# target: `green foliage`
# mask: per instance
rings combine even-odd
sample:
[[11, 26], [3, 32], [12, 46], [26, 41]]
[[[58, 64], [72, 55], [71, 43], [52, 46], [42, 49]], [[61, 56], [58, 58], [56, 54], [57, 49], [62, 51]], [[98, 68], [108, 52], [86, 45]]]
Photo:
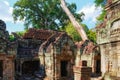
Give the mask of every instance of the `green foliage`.
[[[65, 30], [63, 31], [65, 31], [69, 34], [67, 35], [70, 35], [75, 42], [77, 41], [81, 41], [82, 40], [79, 34], [72, 24], [72, 23], [69, 22], [68, 25], [65, 26]], [[89, 30], [87, 26], [84, 24], [80, 24], [84, 27], [83, 28], [87, 34], [89, 40], [94, 41], [92, 42], [96, 43], [96, 32], [92, 30]]]
[[92, 30], [89, 30], [87, 34], [87, 35], [89, 39], [90, 40], [94, 42], [95, 44], [96, 42], [96, 32]]
[[[65, 26], [65, 30], [63, 31], [65, 31], [69, 34], [67, 35], [70, 35], [74, 41], [78, 41], [82, 40], [79, 34], [72, 24], [72, 23], [69, 22], [68, 25]], [[88, 33], [89, 29], [88, 28], [85, 24], [81, 24], [83, 27], [86, 33]]]
[[65, 25], [65, 30], [68, 34], [69, 35], [71, 36], [74, 41], [80, 41], [81, 39], [80, 35], [79, 34], [75, 28], [73, 27], [72, 23], [69, 23], [66, 27]]
[[[18, 36], [22, 37], [26, 31], [27, 30], [23, 31], [15, 32]], [[9, 37], [10, 42], [11, 41], [14, 41], [16, 39], [14, 35], [12, 33]]]
[[81, 25], [86, 33], [88, 33], [89, 30], [86, 24], [81, 24]]
[[15, 33], [17, 34], [17, 35], [21, 37], [23, 36], [26, 31], [20, 31]]
[[93, 2], [97, 5], [95, 6], [100, 6], [104, 7], [107, 1], [108, 0], [96, 0]]
[[103, 8], [101, 15], [100, 13], [99, 17], [97, 17], [98, 23], [98, 24], [104, 21], [104, 20], [106, 13], [106, 12]]
[[[53, 29], [54, 30], [59, 29], [60, 26], [65, 27], [63, 26], [67, 24], [69, 20], [67, 16], [63, 10], [62, 9], [60, 5], [60, 0], [19, 0], [14, 4], [13, 15], [14, 21], [20, 20], [24, 20], [25, 28], [26, 29], [28, 29], [30, 25], [31, 26], [35, 28], [49, 29]], [[68, 8], [69, 8], [75, 17], [81, 21], [80, 18], [81, 18], [79, 14], [75, 13], [76, 11], [76, 5], [74, 4], [69, 4], [67, 3]]]
[[96, 7], [101, 6], [103, 8], [102, 12], [99, 16], [98, 18], [97, 16], [97, 24], [98, 24], [104, 21], [104, 20], [106, 13], [105, 9], [104, 9], [107, 2], [107, 0], [95, 0], [94, 2], [96, 5]]
[[12, 33], [9, 37], [9, 39], [11, 42], [15, 40], [14, 34], [13, 36]]

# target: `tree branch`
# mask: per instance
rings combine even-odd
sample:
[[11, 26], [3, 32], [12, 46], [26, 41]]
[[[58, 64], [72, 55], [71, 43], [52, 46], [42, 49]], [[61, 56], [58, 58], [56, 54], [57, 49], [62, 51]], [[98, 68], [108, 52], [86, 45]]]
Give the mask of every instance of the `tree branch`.
[[62, 8], [65, 12], [69, 18], [73, 25], [80, 35], [83, 41], [88, 40], [88, 38], [83, 28], [77, 21], [70, 11], [69, 10], [66, 5], [65, 0], [60, 0], [61, 2], [61, 6]]

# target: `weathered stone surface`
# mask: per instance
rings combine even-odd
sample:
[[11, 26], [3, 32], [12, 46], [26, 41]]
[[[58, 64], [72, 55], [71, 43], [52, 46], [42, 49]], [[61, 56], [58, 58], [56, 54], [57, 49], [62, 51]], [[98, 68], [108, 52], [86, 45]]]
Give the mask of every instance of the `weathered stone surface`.
[[76, 66], [75, 64], [76, 67], [81, 65], [79, 65], [79, 61], [83, 60], [81, 61], [87, 61], [87, 64], [85, 64], [89, 67], [92, 67], [92, 73], [96, 73], [94, 74], [98, 73], [97, 74], [101, 73], [100, 69], [101, 63], [100, 62], [100, 58], [99, 47], [94, 44], [93, 42], [89, 41], [84, 41], [86, 42], [80, 41], [82, 42], [77, 43], [79, 42], [76, 43], [77, 49], [78, 52], [77, 53], [75, 62], [76, 60]]
[[16, 47], [14, 47], [14, 45], [10, 43], [8, 39], [9, 37], [9, 35], [7, 31], [6, 30], [6, 23], [5, 25], [4, 21], [0, 20], [0, 63], [1, 65], [0, 64], [1, 68], [0, 74], [1, 73], [0, 77], [4, 80], [14, 80], [14, 61], [15, 55], [12, 55], [16, 53]]
[[0, 30], [1, 30], [5, 31], [6, 29], [6, 25], [4, 21], [0, 20]]
[[[74, 66], [73, 71], [74, 69], [74, 80], [91, 80], [91, 78], [92, 68], [90, 67], [85, 66], [83, 65], [84, 66], [80, 65], [79, 67]], [[86, 61], [80, 61], [80, 64], [84, 64], [85, 63], [86, 65]]]
[[[71, 38], [72, 37], [68, 36], [65, 32], [63, 32], [48, 30], [31, 29], [27, 31], [23, 37], [23, 38], [18, 39], [17, 56], [16, 60], [18, 61], [17, 66], [23, 66], [22, 65], [24, 62], [33, 60], [32, 61], [36, 60], [36, 59], [40, 61], [40, 65], [42, 65], [45, 69], [46, 75], [45, 79], [51, 80], [55, 79], [56, 80], [68, 80], [73, 78], [73, 68], [75, 56], [75, 47], [74, 43]], [[19, 71], [22, 75], [22, 67], [20, 67], [21, 71]], [[23, 61], [20, 63], [19, 62]]]
[[[108, 0], [108, 3], [105, 9], [106, 9], [107, 13], [105, 20], [104, 18], [104, 22], [106, 25], [104, 27], [100, 25], [99, 29], [97, 26], [97, 41], [100, 46], [101, 58], [102, 65], [101, 66], [102, 75], [104, 76], [105, 74], [105, 80], [107, 80], [107, 76], [108, 78], [109, 76], [110, 80], [115, 80], [115, 78], [116, 78], [120, 77], [120, 73], [119, 66], [120, 68], [119, 62], [120, 62], [119, 58], [120, 58], [119, 52], [120, 53], [119, 47], [120, 49], [120, 35], [119, 37], [120, 33], [120, 28], [119, 30], [120, 24], [120, 0]], [[114, 77], [114, 79], [113, 78], [111, 77]]]
[[120, 30], [119, 32], [120, 18], [119, 20], [120, 16], [120, 9], [119, 0], [113, 0], [115, 1], [112, 0], [112, 3], [110, 5], [106, 6], [107, 15], [106, 16], [103, 23], [102, 24], [106, 24], [105, 25], [101, 25], [101, 24], [99, 26], [97, 26], [97, 33], [98, 37], [97, 35], [97, 40], [98, 44], [102, 44], [111, 42], [120, 40], [119, 36], [120, 38], [119, 34]]

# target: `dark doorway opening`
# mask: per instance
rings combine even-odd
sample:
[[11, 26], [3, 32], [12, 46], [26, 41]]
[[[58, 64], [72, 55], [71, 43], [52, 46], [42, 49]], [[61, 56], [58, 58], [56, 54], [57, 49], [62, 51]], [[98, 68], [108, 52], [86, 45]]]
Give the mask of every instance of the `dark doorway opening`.
[[98, 60], [96, 62], [96, 73], [100, 73], [101, 71], [101, 62], [102, 61]]
[[68, 61], [61, 61], [61, 77], [66, 77], [68, 73], [67, 69]]
[[25, 61], [22, 66], [22, 74], [28, 74], [29, 75], [30, 74], [31, 75], [35, 73], [35, 72], [39, 70], [40, 66], [40, 64], [39, 60], [34, 60], [36, 61]]
[[4, 61], [0, 60], [0, 80], [3, 76], [3, 62]]

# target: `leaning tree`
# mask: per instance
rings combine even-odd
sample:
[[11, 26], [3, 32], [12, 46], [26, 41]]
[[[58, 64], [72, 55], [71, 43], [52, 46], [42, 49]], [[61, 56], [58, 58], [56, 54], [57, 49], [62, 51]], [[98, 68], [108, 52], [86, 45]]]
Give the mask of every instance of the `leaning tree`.
[[67, 6], [65, 2], [65, 0], [60, 0], [61, 2], [61, 6], [62, 8], [65, 12], [69, 18], [71, 22], [80, 35], [83, 41], [89, 40], [88, 39], [88, 38], [86, 34], [86, 33], [83, 28], [75, 18], [70, 11]]
[[86, 53], [84, 54], [89, 54], [95, 50], [95, 46], [92, 41], [89, 40], [85, 31], [83, 28], [83, 26], [79, 24], [79, 23], [75, 18], [67, 7], [65, 1], [66, 0], [60, 0], [61, 2], [61, 6], [62, 8], [65, 12], [69, 18], [71, 22], [80, 35], [81, 37], [83, 42], [81, 47], [80, 48], [80, 53], [82, 54]]

